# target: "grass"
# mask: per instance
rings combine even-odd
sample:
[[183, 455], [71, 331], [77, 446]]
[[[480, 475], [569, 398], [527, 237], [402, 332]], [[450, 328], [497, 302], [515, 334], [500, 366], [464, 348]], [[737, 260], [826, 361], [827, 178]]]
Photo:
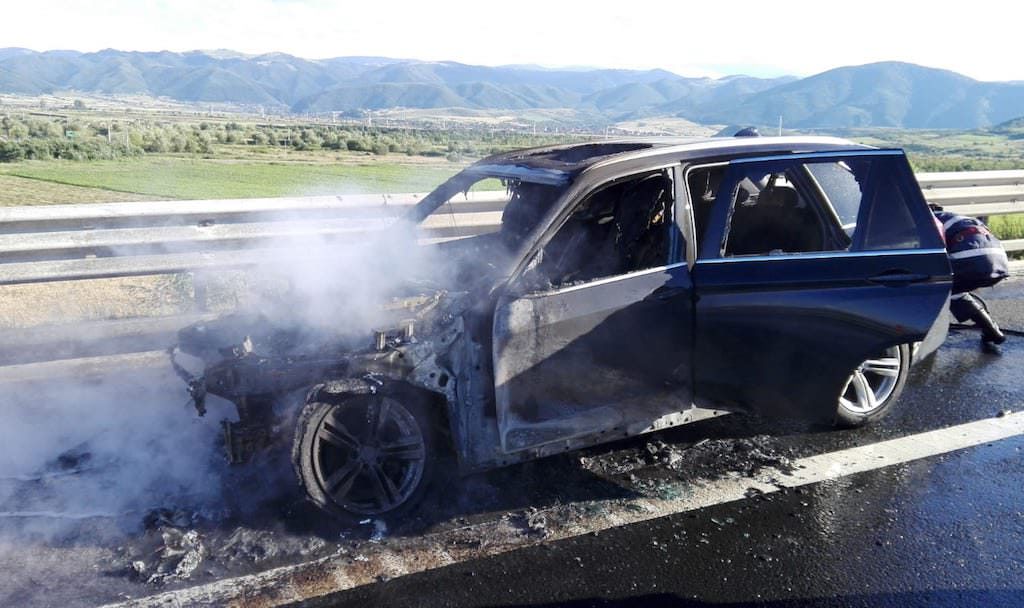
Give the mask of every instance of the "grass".
[[430, 163], [384, 159], [338, 162], [263, 162], [185, 158], [166, 156], [134, 160], [82, 162], [64, 161], [33, 161], [0, 166], [0, 179], [22, 178], [15, 182], [23, 193], [32, 189], [26, 182], [38, 185], [38, 192], [31, 195], [0, 193], [0, 204], [37, 204], [41, 202], [67, 202], [73, 193], [60, 188], [69, 186], [87, 189], [96, 189], [101, 192], [81, 191], [79, 201], [146, 199], [151, 198], [198, 199], [270, 197], [333, 194], [419, 192], [429, 191], [459, 170], [464, 165], [441, 160]]
[[34, 205], [68, 203], [92, 203], [149, 200], [162, 197], [140, 194], [128, 193], [89, 187], [74, 186], [8, 175], [0, 174], [0, 206], [15, 205]]
[[999, 238], [1004, 240], [1024, 238], [1024, 214], [1012, 214], [1014, 215], [996, 216], [991, 216], [988, 221], [988, 224], [991, 229]]

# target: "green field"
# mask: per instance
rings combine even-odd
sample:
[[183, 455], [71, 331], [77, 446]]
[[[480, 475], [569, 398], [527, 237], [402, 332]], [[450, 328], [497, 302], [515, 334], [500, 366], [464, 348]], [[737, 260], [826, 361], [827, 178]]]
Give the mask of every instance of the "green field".
[[[0, 205], [30, 205], [78, 202], [105, 202], [158, 199], [210, 199], [372, 193], [428, 192], [468, 163], [459, 151], [449, 160], [440, 154], [445, 150], [480, 150], [491, 144], [537, 145], [543, 139], [505, 140], [486, 133], [370, 131], [352, 131], [369, 142], [427, 142], [430, 155], [393, 153], [376, 154], [352, 150], [214, 142], [207, 153], [150, 153], [113, 160], [28, 160], [0, 163]], [[923, 131], [887, 129], [851, 129], [837, 134], [880, 147], [904, 147], [917, 171], [937, 171], [1024, 168], [1024, 133], [983, 131]], [[1003, 239], [1024, 239], [1024, 216], [990, 217], [992, 229]], [[223, 130], [224, 125], [214, 124], [186, 132], [222, 136], [240, 131]], [[320, 135], [329, 136], [334, 132], [322, 125]], [[165, 127], [172, 136], [181, 127]], [[102, 144], [106, 139], [94, 134], [92, 138]], [[237, 129], [256, 128], [245, 124]]]
[[1024, 238], [1024, 214], [1014, 214], [1016, 215], [997, 216], [993, 216], [989, 218], [988, 224], [992, 231], [1001, 239], [1020, 239]]
[[295, 163], [225, 161], [170, 157], [131, 160], [82, 162], [66, 161], [30, 161], [0, 166], [0, 205], [37, 204], [48, 202], [97, 202], [103, 200], [143, 200], [150, 198], [193, 199], [271, 197], [332, 194], [422, 192], [429, 191], [459, 170], [463, 165], [442, 160], [435, 163], [404, 163], [392, 161]]
[[0, 173], [0, 206], [11, 205], [34, 205], [72, 203], [91, 203], [137, 201], [158, 199], [165, 197], [115, 191], [90, 187], [74, 186], [8, 175]]

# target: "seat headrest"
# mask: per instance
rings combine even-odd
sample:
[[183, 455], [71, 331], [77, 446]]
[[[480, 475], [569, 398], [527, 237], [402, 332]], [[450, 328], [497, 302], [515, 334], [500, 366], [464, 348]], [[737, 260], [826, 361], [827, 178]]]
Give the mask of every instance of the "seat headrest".
[[798, 203], [798, 196], [794, 188], [786, 186], [774, 186], [765, 189], [758, 195], [758, 205], [785, 207], [795, 207]]

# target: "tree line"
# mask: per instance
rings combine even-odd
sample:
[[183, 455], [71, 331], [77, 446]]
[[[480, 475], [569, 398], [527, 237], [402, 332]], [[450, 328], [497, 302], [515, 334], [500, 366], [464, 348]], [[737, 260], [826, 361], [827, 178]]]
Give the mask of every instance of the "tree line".
[[551, 137], [505, 131], [477, 129], [435, 130], [320, 124], [282, 125], [236, 122], [163, 122], [155, 120], [111, 120], [53, 116], [5, 115], [0, 118], [0, 162], [58, 159], [82, 161], [137, 157], [149, 154], [179, 154], [212, 155], [222, 146], [265, 147], [303, 151], [321, 150], [361, 152], [380, 156], [394, 154], [447, 157], [451, 160], [480, 156], [553, 141]]

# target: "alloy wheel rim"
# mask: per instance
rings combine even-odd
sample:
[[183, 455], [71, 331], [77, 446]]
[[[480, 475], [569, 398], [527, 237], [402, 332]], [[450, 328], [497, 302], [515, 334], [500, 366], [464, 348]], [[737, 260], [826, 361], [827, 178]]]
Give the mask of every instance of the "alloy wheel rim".
[[898, 345], [887, 349], [880, 356], [866, 360], [856, 368], [846, 382], [840, 395], [839, 406], [856, 415], [865, 415], [870, 414], [882, 407], [894, 392], [902, 369], [902, 354]]
[[329, 499], [346, 510], [363, 515], [376, 515], [393, 510], [408, 500], [421, 481], [426, 461], [426, 446], [422, 431], [414, 416], [398, 402], [387, 396], [331, 408], [318, 423], [312, 444], [314, 473], [320, 487]]

